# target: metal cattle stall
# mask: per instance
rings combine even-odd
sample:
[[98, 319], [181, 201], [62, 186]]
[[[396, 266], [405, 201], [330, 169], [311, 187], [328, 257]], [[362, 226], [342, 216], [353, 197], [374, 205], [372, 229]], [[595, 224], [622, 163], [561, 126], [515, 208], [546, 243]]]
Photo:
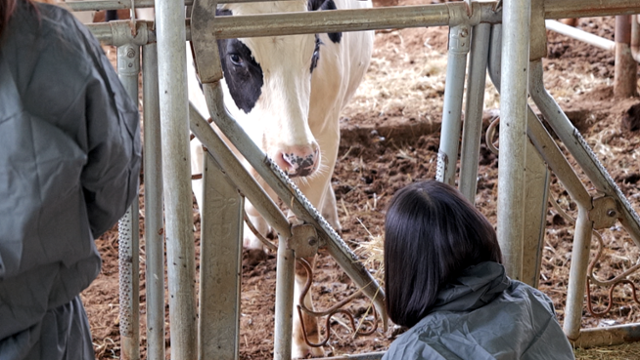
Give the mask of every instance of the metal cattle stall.
[[[258, 149], [224, 108], [219, 81], [222, 77], [215, 39], [377, 29], [436, 26], [450, 26], [446, 90], [437, 179], [454, 185], [458, 150], [461, 146], [459, 189], [470, 199], [475, 195], [484, 81], [487, 70], [497, 89], [510, 89], [501, 93], [501, 116], [504, 126], [500, 127], [501, 148], [498, 202], [498, 234], [509, 276], [535, 285], [537, 281], [550, 169], [557, 175], [578, 207], [564, 331], [576, 344], [597, 345], [620, 342], [629, 334], [638, 336], [637, 325], [581, 331], [580, 324], [587, 273], [588, 250], [593, 230], [620, 222], [640, 246], [640, 219], [571, 122], [543, 87], [541, 59], [546, 55], [545, 19], [640, 14], [640, 3], [636, 0], [551, 0], [472, 1], [427, 5], [246, 17], [215, 18], [216, 0], [156, 1], [145, 0], [126, 2], [108, 0], [68, 3], [73, 10], [131, 9], [156, 6], [156, 23], [127, 20], [88, 26], [101, 42], [118, 46], [118, 70], [131, 96], [137, 100], [137, 83], [142, 46], [145, 156], [145, 217], [147, 256], [148, 359], [164, 359], [164, 245], [166, 241], [172, 359], [238, 358], [239, 262], [243, 199], [238, 190], [252, 201], [279, 235], [276, 313], [275, 359], [290, 359], [293, 273], [293, 258], [326, 247], [345, 271], [374, 303], [379, 313], [384, 315], [383, 292], [338, 236], [276, 166]], [[138, 283], [134, 275], [138, 273], [137, 207], [132, 208], [121, 224], [121, 310], [122, 358], [139, 359]], [[248, 174], [218, 135], [188, 104], [186, 82], [186, 40], [192, 40], [208, 107], [216, 124], [305, 225], [293, 227]], [[199, 310], [196, 306], [194, 250], [190, 212], [192, 202], [189, 161], [189, 130], [208, 148], [206, 204], [202, 221], [203, 239]], [[593, 198], [545, 127], [526, 103], [529, 95], [602, 197]], [[461, 122], [465, 72], [468, 78], [464, 127]], [[638, 54], [638, 25], [634, 22], [631, 46]], [[348, 358], [374, 359], [383, 356], [378, 353]], [[184, 5], [193, 7], [192, 18], [185, 17]]]

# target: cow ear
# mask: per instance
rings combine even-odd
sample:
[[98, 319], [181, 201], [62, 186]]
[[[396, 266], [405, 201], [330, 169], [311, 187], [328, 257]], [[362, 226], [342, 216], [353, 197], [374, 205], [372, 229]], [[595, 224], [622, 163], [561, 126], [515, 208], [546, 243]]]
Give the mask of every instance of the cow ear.
[[[308, 0], [308, 11], [314, 11], [321, 10], [319, 11], [330, 10], [336, 10], [337, 8], [334, 0]], [[342, 37], [342, 33], [339, 32], [335, 33], [329, 33], [328, 35], [330, 39], [333, 43], [339, 43]]]

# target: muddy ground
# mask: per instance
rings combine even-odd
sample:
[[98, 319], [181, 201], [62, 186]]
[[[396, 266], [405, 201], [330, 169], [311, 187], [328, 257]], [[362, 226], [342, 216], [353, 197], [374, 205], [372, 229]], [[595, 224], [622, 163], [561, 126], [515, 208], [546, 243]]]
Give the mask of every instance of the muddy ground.
[[[447, 28], [437, 27], [424, 29], [393, 29], [377, 32], [373, 60], [365, 81], [341, 119], [342, 136], [339, 159], [332, 182], [337, 197], [343, 237], [362, 258], [375, 276], [381, 276], [379, 264], [371, 259], [380, 258], [379, 249], [366, 244], [381, 239], [385, 206], [395, 190], [413, 181], [435, 177], [446, 66]], [[551, 32], [548, 38], [548, 56], [544, 61], [546, 86], [579, 129], [636, 211], [640, 211], [638, 146], [640, 139], [638, 124], [624, 119], [628, 109], [639, 102], [638, 98], [620, 99], [613, 98], [614, 54]], [[241, 359], [272, 359], [276, 256], [270, 252], [265, 261], [257, 264], [246, 262], [243, 268], [240, 352]], [[82, 294], [90, 320], [96, 352], [100, 359], [119, 357], [117, 232], [115, 228], [96, 241], [104, 260], [102, 272], [93, 284]], [[540, 288], [553, 299], [560, 321], [563, 319], [574, 225], [551, 206], [548, 211], [543, 259], [540, 276]], [[598, 279], [611, 279], [638, 262], [639, 250], [620, 226], [601, 231], [605, 250], [594, 268]], [[316, 266], [312, 292], [317, 307], [325, 308], [357, 290], [351, 281], [326, 254], [322, 253]], [[344, 320], [339, 318], [332, 322], [332, 336], [325, 348], [325, 356], [386, 350], [394, 334], [393, 329], [354, 339]], [[640, 305], [633, 301], [634, 284], [638, 284], [638, 275], [630, 275], [631, 283], [616, 287], [610, 312], [599, 318], [584, 310], [583, 327], [640, 322]], [[476, 205], [495, 224], [496, 219], [497, 179], [498, 158], [482, 141]], [[580, 19], [578, 27], [613, 41], [613, 17]], [[576, 208], [560, 183], [553, 175], [551, 190], [553, 201], [575, 219]], [[497, 112], [500, 98], [489, 83], [485, 98], [485, 128]], [[591, 303], [595, 312], [603, 311], [610, 303], [607, 288], [591, 286]], [[145, 315], [144, 270], [141, 270], [142, 354], [146, 345], [144, 334]], [[359, 299], [349, 307], [356, 314], [364, 314], [369, 303]], [[199, 245], [199, 218], [194, 207], [195, 246]], [[586, 177], [577, 170], [587, 189], [595, 195]], [[144, 269], [144, 239], [141, 239], [141, 268]], [[591, 250], [593, 259], [599, 247], [595, 240]], [[418, 4], [417, 0], [400, 0], [400, 4]]]

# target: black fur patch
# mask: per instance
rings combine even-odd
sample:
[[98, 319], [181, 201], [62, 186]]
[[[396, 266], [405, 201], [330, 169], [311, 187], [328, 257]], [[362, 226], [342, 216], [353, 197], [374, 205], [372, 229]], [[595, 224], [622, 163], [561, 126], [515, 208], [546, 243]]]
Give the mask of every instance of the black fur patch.
[[319, 60], [320, 52], [320, 46], [324, 44], [323, 43], [319, 36], [316, 33], [315, 38], [315, 47], [314, 52], [312, 56], [312, 60], [310, 68], [310, 72], [312, 73], [313, 71], [317, 66]]
[[[332, 10], [336, 10], [337, 8], [334, 0], [308, 0], [308, 11], [314, 11], [321, 10], [319, 11]], [[329, 33], [328, 35], [330, 39], [333, 43], [339, 43], [341, 40], [342, 34], [340, 31], [335, 33]]]
[[[263, 84], [264, 84], [262, 67], [255, 60], [249, 48], [243, 43], [237, 39], [223, 39], [218, 41], [218, 44], [222, 68], [225, 80], [229, 88], [230, 93], [237, 107], [247, 113], [252, 110], [261, 94]], [[231, 15], [231, 11], [227, 10], [218, 10], [216, 15]]]

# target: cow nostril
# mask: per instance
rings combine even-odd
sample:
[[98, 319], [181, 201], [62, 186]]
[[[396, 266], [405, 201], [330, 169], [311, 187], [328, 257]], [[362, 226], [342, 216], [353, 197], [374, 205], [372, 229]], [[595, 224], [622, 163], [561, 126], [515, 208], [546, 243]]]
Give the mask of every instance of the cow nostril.
[[317, 157], [318, 151], [316, 150], [312, 153], [304, 156], [300, 156], [295, 153], [289, 153], [283, 152], [282, 155], [283, 162], [286, 164], [286, 169], [290, 177], [307, 176], [311, 174], [316, 170], [317, 164]]

